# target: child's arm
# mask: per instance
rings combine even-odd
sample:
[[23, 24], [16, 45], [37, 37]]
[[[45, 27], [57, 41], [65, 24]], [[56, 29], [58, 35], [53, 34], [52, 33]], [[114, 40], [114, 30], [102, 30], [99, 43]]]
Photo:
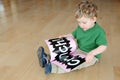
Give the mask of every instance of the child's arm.
[[86, 62], [88, 62], [92, 61], [93, 57], [98, 54], [101, 53], [106, 50], [107, 46], [103, 45], [100, 46], [93, 50], [89, 52], [87, 56], [86, 57]]

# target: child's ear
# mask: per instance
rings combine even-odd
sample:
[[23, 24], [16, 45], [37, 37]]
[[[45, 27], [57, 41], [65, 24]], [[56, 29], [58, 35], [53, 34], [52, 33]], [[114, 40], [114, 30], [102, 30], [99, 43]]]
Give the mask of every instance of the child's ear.
[[93, 21], [96, 22], [97, 21], [97, 17], [93, 17]]

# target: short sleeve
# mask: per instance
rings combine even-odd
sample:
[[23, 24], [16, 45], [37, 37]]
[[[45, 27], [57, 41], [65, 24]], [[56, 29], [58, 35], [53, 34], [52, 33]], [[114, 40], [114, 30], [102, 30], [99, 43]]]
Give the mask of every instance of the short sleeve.
[[74, 37], [75, 39], [76, 37], [77, 31], [79, 26], [72, 32], [72, 34]]
[[105, 31], [103, 30], [101, 30], [98, 35], [96, 39], [96, 44], [99, 45], [107, 45], [107, 41]]

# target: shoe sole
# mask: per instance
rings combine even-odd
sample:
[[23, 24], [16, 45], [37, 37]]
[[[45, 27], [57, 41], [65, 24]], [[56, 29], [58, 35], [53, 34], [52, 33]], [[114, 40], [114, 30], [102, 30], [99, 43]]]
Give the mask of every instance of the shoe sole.
[[37, 52], [38, 54], [39, 63], [42, 68], [45, 67], [43, 62], [42, 57], [43, 53], [42, 55], [43, 48], [41, 47], [39, 47]]

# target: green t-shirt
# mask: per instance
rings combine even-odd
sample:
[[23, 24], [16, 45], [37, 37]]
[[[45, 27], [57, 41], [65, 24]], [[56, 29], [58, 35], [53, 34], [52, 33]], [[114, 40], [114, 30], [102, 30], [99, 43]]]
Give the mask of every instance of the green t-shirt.
[[[107, 42], [105, 32], [103, 28], [98, 25], [98, 23], [95, 23], [94, 27], [91, 28], [85, 31], [78, 25], [78, 26], [75, 31], [72, 32], [72, 34], [77, 41], [78, 45], [78, 47], [82, 50], [86, 52], [89, 52], [94, 49], [101, 45], [107, 45]], [[99, 54], [95, 56], [96, 58], [100, 59], [101, 58], [101, 54]]]

